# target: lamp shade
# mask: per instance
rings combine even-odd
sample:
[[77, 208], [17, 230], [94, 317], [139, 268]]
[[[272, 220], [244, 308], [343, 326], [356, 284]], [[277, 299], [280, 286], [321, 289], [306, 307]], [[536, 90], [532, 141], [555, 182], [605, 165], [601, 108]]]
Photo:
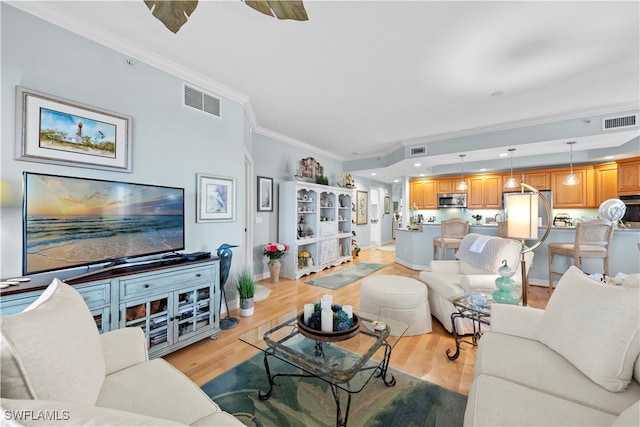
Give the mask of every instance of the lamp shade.
[[519, 239], [538, 239], [538, 194], [510, 194], [508, 201], [508, 237]]

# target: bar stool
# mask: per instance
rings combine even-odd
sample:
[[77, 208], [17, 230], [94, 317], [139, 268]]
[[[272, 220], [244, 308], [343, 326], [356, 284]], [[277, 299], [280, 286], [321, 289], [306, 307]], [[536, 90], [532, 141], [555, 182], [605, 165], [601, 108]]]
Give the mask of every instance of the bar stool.
[[608, 250], [612, 235], [613, 229], [613, 222], [602, 219], [596, 219], [590, 221], [577, 223], [575, 231], [575, 239], [574, 243], [565, 243], [553, 242], [548, 244], [549, 270], [549, 291], [551, 291], [553, 284], [553, 275], [561, 275], [565, 273], [553, 271], [553, 256], [558, 255], [572, 257], [574, 261], [575, 266], [581, 269], [581, 258], [602, 258], [604, 265], [604, 273], [608, 276]]
[[462, 240], [468, 233], [469, 223], [461, 218], [453, 218], [448, 220], [443, 220], [441, 223], [441, 236], [434, 237], [433, 242], [433, 259], [436, 259], [436, 248], [440, 246], [440, 259], [445, 259], [446, 251], [447, 248], [451, 248], [458, 249]]

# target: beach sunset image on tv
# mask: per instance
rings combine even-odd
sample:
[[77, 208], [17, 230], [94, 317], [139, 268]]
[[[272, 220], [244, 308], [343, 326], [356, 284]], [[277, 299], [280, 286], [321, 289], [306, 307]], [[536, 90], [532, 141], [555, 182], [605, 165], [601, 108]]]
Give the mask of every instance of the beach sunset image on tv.
[[102, 262], [124, 258], [168, 252], [184, 248], [184, 189], [100, 180], [25, 173], [24, 228], [24, 250], [23, 273], [28, 274]]

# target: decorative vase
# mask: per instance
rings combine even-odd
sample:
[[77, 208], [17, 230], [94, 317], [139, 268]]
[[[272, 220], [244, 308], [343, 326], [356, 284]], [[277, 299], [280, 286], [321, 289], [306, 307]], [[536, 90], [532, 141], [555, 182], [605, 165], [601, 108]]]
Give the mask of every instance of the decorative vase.
[[246, 317], [254, 314], [254, 297], [247, 299], [240, 299], [240, 316]]
[[495, 284], [499, 289], [493, 292], [492, 296], [495, 302], [507, 304], [518, 304], [520, 298], [518, 296], [512, 289], [516, 282], [511, 278], [516, 272], [508, 266], [505, 259], [502, 266], [497, 270], [501, 277], [495, 278]]
[[280, 261], [277, 259], [271, 259], [268, 264], [269, 268], [270, 276], [270, 282], [273, 283], [277, 283], [279, 282], [279, 278], [281, 265]]

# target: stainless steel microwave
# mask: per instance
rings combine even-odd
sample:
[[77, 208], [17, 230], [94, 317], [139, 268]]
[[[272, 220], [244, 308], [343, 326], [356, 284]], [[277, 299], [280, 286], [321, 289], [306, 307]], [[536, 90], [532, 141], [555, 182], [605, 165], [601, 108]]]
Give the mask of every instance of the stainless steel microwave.
[[455, 193], [453, 194], [438, 194], [438, 208], [467, 208], [467, 193]]

